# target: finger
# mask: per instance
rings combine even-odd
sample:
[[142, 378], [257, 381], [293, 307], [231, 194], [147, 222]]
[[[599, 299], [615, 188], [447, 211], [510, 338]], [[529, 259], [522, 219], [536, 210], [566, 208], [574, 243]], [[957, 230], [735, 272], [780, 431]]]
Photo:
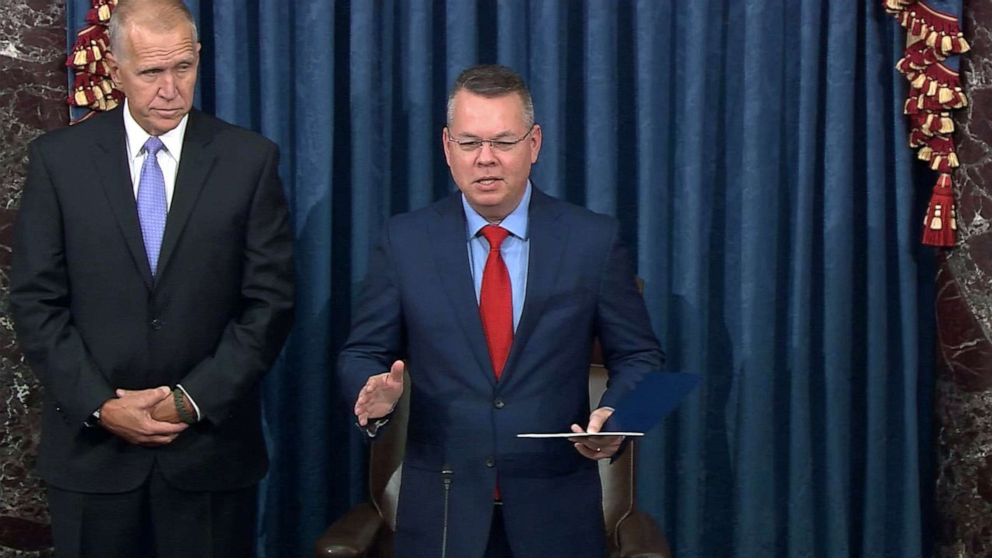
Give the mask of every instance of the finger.
[[366, 413], [362, 413], [357, 415], [359, 425], [363, 427], [367, 426], [368, 422], [368, 414]]
[[169, 435], [177, 434], [187, 429], [189, 425], [181, 422], [177, 423], [155, 420], [151, 420], [143, 429], [144, 434], [152, 436]]
[[571, 431], [577, 433], [584, 433], [585, 431], [582, 427], [577, 424], [573, 423], [570, 428]]
[[598, 452], [593, 449], [588, 447], [581, 443], [575, 443], [574, 445], [577, 451], [582, 455], [587, 458], [592, 459], [597, 459]]
[[171, 396], [171, 389], [166, 386], [159, 386], [159, 387], [141, 390], [130, 390], [120, 389], [114, 390], [118, 398], [129, 398], [134, 404], [145, 407], [155, 405], [166, 398]]
[[581, 440], [580, 439], [580, 443], [590, 450], [594, 454], [602, 452], [602, 443], [600, 440], [593, 438], [586, 438]]
[[610, 438], [609, 444], [603, 444], [613, 448], [618, 448], [622, 444], [624, 440], [624, 436], [618, 436]]
[[174, 441], [178, 437], [178, 433], [176, 434], [171, 434], [151, 435], [146, 437], [146, 440], [151, 442], [158, 443], [168, 443]]

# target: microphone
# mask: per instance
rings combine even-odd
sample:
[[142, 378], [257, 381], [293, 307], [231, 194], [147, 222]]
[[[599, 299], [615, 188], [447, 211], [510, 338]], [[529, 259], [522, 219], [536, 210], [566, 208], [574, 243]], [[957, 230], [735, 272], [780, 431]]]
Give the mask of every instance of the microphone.
[[453, 471], [449, 464], [445, 463], [442, 467], [441, 474], [444, 493], [444, 505], [442, 527], [442, 535], [441, 558], [446, 558], [448, 531], [449, 507], [449, 501], [450, 491], [453, 480]]

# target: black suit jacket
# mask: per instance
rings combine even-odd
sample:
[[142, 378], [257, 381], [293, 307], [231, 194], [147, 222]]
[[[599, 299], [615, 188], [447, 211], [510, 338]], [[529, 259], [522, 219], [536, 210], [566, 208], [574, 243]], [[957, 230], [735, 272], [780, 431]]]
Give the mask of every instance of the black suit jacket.
[[[283, 343], [292, 322], [292, 238], [287, 209], [277, 172], [278, 150], [273, 143], [256, 134], [195, 111], [190, 114], [159, 261], [159, 274], [153, 280], [144, 250], [127, 160], [122, 108], [75, 126], [49, 133], [31, 143], [29, 169], [15, 231], [10, 302], [20, 346], [45, 389], [38, 469], [45, 481], [64, 489], [98, 492], [125, 491], [140, 485], [155, 462], [174, 485], [189, 490], [229, 489], [254, 484], [265, 473], [267, 462], [261, 430], [259, 378], [269, 369]], [[181, 383], [198, 404], [204, 419], [166, 446], [153, 449], [131, 445], [101, 428], [86, 428], [83, 421], [119, 388], [142, 389]]]

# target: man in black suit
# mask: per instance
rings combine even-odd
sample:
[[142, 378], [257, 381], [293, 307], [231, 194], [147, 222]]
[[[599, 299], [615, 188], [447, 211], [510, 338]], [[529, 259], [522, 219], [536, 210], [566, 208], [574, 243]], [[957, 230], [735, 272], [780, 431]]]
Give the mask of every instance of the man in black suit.
[[192, 16], [179, 0], [121, 0], [110, 23], [112, 77], [127, 99], [123, 107], [74, 127], [48, 133], [31, 144], [28, 176], [17, 224], [11, 280], [11, 306], [21, 347], [44, 387], [43, 432], [37, 469], [47, 483], [57, 557], [244, 557], [253, 555], [257, 484], [268, 468], [260, 417], [260, 377], [271, 367], [291, 326], [293, 301], [292, 238], [286, 204], [277, 173], [278, 151], [270, 140], [191, 109], [200, 49]]

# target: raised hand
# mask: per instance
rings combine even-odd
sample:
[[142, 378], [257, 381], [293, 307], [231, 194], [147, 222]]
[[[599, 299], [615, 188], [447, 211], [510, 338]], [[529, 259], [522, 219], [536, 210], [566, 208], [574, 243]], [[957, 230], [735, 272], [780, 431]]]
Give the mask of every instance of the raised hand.
[[403, 392], [403, 377], [406, 365], [400, 359], [392, 364], [390, 371], [371, 376], [359, 393], [354, 408], [354, 412], [360, 425], [364, 427], [368, 424], [369, 419], [376, 419], [388, 415], [395, 407]]

